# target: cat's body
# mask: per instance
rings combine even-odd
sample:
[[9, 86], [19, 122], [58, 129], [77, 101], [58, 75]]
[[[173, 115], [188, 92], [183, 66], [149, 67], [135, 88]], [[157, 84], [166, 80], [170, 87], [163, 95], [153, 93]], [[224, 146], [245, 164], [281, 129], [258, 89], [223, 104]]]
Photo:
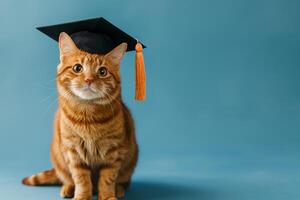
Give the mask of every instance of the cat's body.
[[61, 61], [57, 71], [57, 83], [59, 100], [58, 109], [55, 117], [54, 134], [51, 149], [51, 158], [54, 169], [23, 179], [23, 183], [29, 185], [58, 184], [62, 184], [61, 193], [62, 197], [74, 197], [75, 200], [90, 200], [92, 196], [92, 191], [98, 191], [99, 200], [114, 200], [124, 195], [125, 189], [130, 180], [137, 162], [138, 152], [138, 148], [135, 136], [133, 120], [129, 111], [123, 103], [121, 97], [121, 93], [119, 69], [120, 62], [126, 50], [126, 44], [122, 44], [106, 55], [97, 55], [84, 52], [77, 49], [69, 36], [63, 33], [60, 37], [60, 43]]

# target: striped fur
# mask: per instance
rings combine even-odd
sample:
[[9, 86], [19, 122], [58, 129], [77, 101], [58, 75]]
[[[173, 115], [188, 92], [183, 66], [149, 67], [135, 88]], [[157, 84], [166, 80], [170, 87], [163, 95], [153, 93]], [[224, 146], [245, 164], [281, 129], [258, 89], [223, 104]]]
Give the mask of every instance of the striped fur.
[[[105, 55], [101, 55], [89, 54], [78, 49], [68, 35], [62, 33], [60, 36], [60, 54], [61, 62], [58, 67], [57, 72], [58, 104], [58, 110], [55, 117], [53, 141], [51, 147], [51, 157], [54, 169], [28, 177], [23, 180], [23, 184], [30, 185], [62, 184], [61, 193], [61, 197], [74, 197], [73, 200], [91, 200], [93, 191], [99, 191], [98, 196], [100, 200], [116, 200], [124, 195], [126, 187], [129, 183], [137, 162], [138, 154], [138, 147], [136, 141], [133, 120], [129, 111], [122, 101], [121, 92], [119, 68], [120, 62], [126, 50], [126, 45], [122, 44], [117, 47], [109, 53]], [[98, 70], [100, 66], [105, 66], [108, 70], [108, 75], [104, 77], [99, 77]], [[91, 85], [93, 92], [85, 90], [86, 84], [85, 82], [86, 78], [90, 78], [94, 81]], [[75, 73], [71, 68], [78, 63], [84, 67], [82, 73]]]
[[59, 184], [61, 183], [56, 174], [54, 169], [50, 169], [50, 170], [45, 171], [31, 176], [23, 179], [22, 183], [26, 185], [54, 185]]

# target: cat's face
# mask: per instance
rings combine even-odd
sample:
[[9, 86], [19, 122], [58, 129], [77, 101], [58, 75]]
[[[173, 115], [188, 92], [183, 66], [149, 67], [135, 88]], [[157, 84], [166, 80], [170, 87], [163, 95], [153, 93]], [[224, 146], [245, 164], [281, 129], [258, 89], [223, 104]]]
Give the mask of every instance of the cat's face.
[[61, 33], [59, 40], [60, 56], [60, 63], [57, 70], [57, 83], [59, 95], [61, 95], [69, 99], [76, 99], [89, 101], [94, 100], [101, 102], [104, 104], [110, 101], [120, 95], [120, 72], [119, 74], [120, 63], [127, 49], [127, 43], [122, 43], [106, 55], [89, 54], [89, 53], [79, 50], [69, 36], [65, 33]]

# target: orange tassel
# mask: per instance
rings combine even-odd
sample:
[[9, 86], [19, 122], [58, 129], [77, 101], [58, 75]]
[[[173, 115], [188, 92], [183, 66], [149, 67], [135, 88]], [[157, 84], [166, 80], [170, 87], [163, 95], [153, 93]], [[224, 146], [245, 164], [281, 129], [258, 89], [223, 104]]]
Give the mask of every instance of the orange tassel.
[[135, 68], [136, 86], [136, 90], [135, 99], [139, 101], [145, 100], [146, 96], [146, 80], [145, 67], [143, 53], [142, 54], [143, 47], [141, 43], [137, 42], [136, 47], [135, 45], [136, 53], [136, 59]]

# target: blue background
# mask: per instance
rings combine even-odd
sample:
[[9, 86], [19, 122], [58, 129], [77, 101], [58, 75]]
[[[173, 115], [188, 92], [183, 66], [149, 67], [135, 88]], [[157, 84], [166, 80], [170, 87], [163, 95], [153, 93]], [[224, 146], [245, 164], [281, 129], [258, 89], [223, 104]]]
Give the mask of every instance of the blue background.
[[137, 133], [141, 151], [139, 163], [132, 185], [125, 199], [166, 199], [183, 200], [187, 199], [214, 200], [267, 200], [300, 199], [300, 161], [299, 157], [300, 129], [300, 0], [202, 0], [196, 1], [154, 0], [150, 1], [132, 0], [83, 1], [75, 0], [53, 0], [49, 1], [29, 0], [24, 1], [10, 0], [0, 0], [0, 48], [1, 68], [0, 89], [1, 93], [0, 104], [0, 189], [1, 199], [59, 199], [59, 187], [26, 187], [20, 184], [22, 177], [50, 168], [49, 147], [51, 141], [53, 116], [56, 108], [55, 72], [58, 61], [58, 51], [57, 44], [36, 30], [34, 27], [103, 16], [130, 34], [144, 42], [148, 47], [144, 52], [147, 67], [148, 91], [147, 101], [143, 103], [134, 102], [134, 53], [128, 53], [122, 64], [123, 95], [136, 120]]

